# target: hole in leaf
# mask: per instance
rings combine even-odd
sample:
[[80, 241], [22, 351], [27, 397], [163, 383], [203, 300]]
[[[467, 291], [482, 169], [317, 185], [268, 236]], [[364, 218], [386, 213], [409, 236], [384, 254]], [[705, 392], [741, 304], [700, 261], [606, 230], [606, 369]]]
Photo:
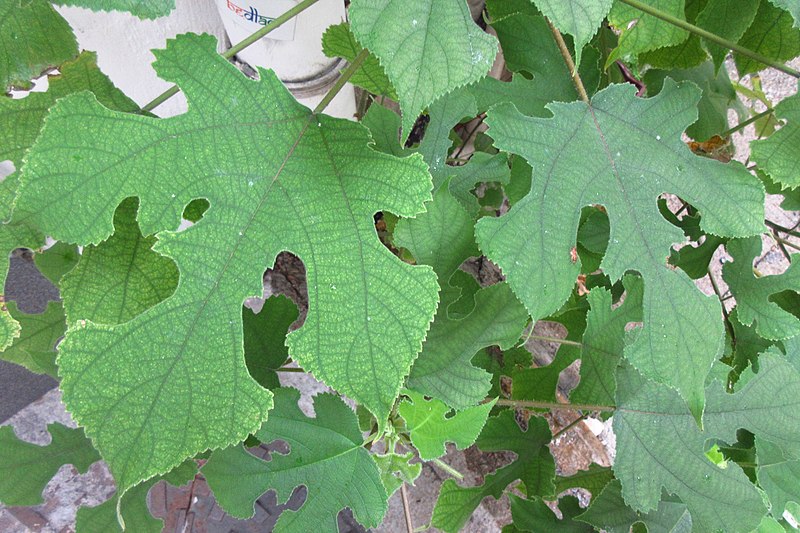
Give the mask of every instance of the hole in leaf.
[[0, 161], [0, 183], [17, 170], [13, 162], [9, 160]]

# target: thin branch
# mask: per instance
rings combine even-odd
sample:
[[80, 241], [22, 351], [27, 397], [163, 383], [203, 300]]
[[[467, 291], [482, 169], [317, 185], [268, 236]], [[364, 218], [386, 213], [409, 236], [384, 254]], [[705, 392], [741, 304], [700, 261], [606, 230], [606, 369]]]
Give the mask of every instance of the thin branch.
[[765, 224], [771, 228], [789, 235], [796, 237], [800, 237], [800, 232], [790, 229], [769, 220], [765, 220]]
[[278, 368], [274, 371], [279, 372], [289, 372], [304, 373], [305, 371], [304, 369], [297, 367], [284, 367], [286, 366]]
[[582, 101], [588, 105], [590, 105], [590, 101], [587, 93], [579, 74], [570, 52], [559, 30], [548, 19], [547, 21], [558, 47], [571, 75], [573, 82]]
[[725, 131], [720, 134], [720, 137], [725, 138], [743, 129], [749, 125], [775, 112], [773, 108], [768, 108], [768, 109], [751, 117], [748, 119]]
[[719, 300], [721, 305], [723, 315], [726, 328], [728, 331], [734, 344], [736, 340], [735, 334], [730, 320], [729, 315], [724, 302], [723, 296], [711, 271], [710, 266], [707, 270], [707, 274], [713, 289]]
[[568, 431], [572, 429], [589, 416], [588, 412], [582, 414], [577, 418], [569, 424], [561, 429], [552, 436], [551, 441], [556, 441], [557, 439]]
[[464, 150], [481, 125], [486, 120], [487, 116], [485, 113], [483, 113], [463, 141], [461, 145], [453, 155], [452, 159], [459, 159]]
[[530, 339], [569, 345], [579, 347], [583, 347], [582, 343], [565, 339], [555, 337], [531, 335], [526, 338]]
[[407, 533], [414, 533], [413, 521], [412, 519], [408, 497], [406, 486], [406, 482], [401, 485], [401, 494]]
[[315, 108], [313, 114], [321, 113], [330, 103], [336, 96], [361, 65], [365, 61], [369, 55], [369, 52], [365, 47], [341, 74], [335, 83]]
[[[781, 238], [776, 235], [778, 234], [774, 234], [773, 236], [778, 243], [787, 246], [796, 250], [800, 251], [800, 245], [798, 245], [790, 241]], [[791, 257], [787, 257], [790, 259], [791, 261]]]
[[[235, 45], [220, 55], [228, 59], [278, 28], [320, 0], [304, 0], [275, 19], [267, 25]], [[166, 91], [141, 108], [142, 111], [149, 112], [165, 102], [180, 91], [179, 86], [175, 85]]]
[[552, 402], [517, 400], [497, 399], [496, 406], [507, 406], [520, 408], [539, 409], [561, 409], [579, 411], [594, 411], [611, 412], [616, 410], [615, 406], [584, 404], [576, 404]]
[[743, 47], [732, 41], [723, 38], [685, 21], [654, 8], [637, 0], [620, 0], [621, 2], [650, 15], [719, 45], [797, 78], [800, 78], [800, 72], [791, 68], [784, 64], [776, 61]]
[[464, 480], [464, 475], [460, 473], [460, 472], [441, 460], [442, 459], [434, 458], [431, 462], [435, 464], [440, 468], [452, 476], [460, 480]]

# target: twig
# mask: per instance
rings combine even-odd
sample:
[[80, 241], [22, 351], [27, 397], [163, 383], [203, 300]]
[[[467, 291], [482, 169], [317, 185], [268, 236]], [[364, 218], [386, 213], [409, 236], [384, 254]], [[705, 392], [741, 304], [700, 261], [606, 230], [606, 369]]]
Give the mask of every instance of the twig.
[[441, 459], [436, 458], [431, 461], [435, 464], [440, 468], [452, 476], [459, 480], [463, 480], [464, 475], [449, 465], [443, 462]]
[[650, 15], [682, 29], [683, 29], [726, 48], [790, 75], [796, 78], [800, 78], [800, 72], [791, 68], [784, 64], [752, 51], [737, 44], [685, 21], [654, 8], [637, 0], [620, 0], [621, 2]]
[[562, 56], [567, 66], [577, 91], [582, 101], [588, 105], [590, 105], [590, 101], [584, 86], [570, 52], [560, 32], [548, 19], [547, 21]]
[[713, 289], [719, 300], [721, 305], [723, 315], [726, 328], [731, 337], [732, 341], [735, 346], [736, 337], [732, 325], [730, 321], [729, 314], [726, 308], [722, 294], [715, 280], [710, 268], [707, 268], [707, 274]]
[[[235, 45], [220, 55], [228, 59], [278, 28], [312, 5], [320, 0], [304, 0], [275, 19], [267, 25]], [[173, 86], [151, 101], [140, 109], [146, 113], [151, 111], [181, 91], [177, 85]]]
[[401, 484], [401, 493], [405, 519], [407, 533], [414, 533], [414, 529], [406, 487], [406, 483]]
[[565, 339], [555, 337], [531, 335], [526, 338], [528, 339], [539, 340], [549, 342], [574, 346], [578, 347], [582, 347], [583, 345], [582, 343]]
[[588, 412], [582, 414], [577, 418], [569, 424], [561, 429], [552, 436], [551, 441], [555, 441], [562, 435], [573, 428], [581, 422], [588, 417], [589, 413]]
[[340, 91], [369, 55], [369, 51], [365, 48], [360, 52], [349, 66], [345, 69], [332, 87], [315, 108], [313, 114], [321, 113], [330, 103]]
[[725, 131], [720, 134], [720, 137], [725, 138], [743, 129], [749, 125], [774, 112], [774, 108], [768, 108], [768, 109], [751, 117], [748, 119]]
[[796, 237], [800, 237], [800, 232], [785, 227], [769, 220], [765, 220], [765, 224], [771, 228], [784, 233]]
[[[615, 406], [584, 404], [578, 404], [551, 402], [520, 400], [499, 399], [495, 402], [497, 406], [508, 406], [520, 408], [543, 409], [562, 409], [578, 411], [596, 411], [611, 412], [616, 410]], [[487, 401], [491, 401], [490, 397]]]

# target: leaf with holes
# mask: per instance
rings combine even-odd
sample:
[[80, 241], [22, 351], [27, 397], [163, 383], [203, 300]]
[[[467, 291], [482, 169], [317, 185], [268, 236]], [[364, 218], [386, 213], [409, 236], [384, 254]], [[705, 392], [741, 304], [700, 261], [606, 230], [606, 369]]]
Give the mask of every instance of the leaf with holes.
[[43, 503], [42, 492], [47, 484], [63, 465], [72, 464], [79, 473], [86, 473], [91, 464], [99, 460], [99, 456], [81, 429], [74, 429], [55, 423], [47, 426], [52, 442], [42, 446], [23, 441], [17, 438], [11, 426], [0, 426], [0, 502], [9, 506], [32, 505]]
[[724, 236], [750, 236], [762, 231], [764, 194], [761, 184], [739, 163], [726, 164], [693, 155], [681, 140], [681, 133], [697, 119], [696, 106], [701, 93], [694, 86], [666, 81], [659, 95], [650, 99], [636, 98], [634, 86], [612, 85], [596, 95], [589, 106], [581, 102], [549, 105], [553, 119], [526, 118], [509, 105], [499, 105], [488, 113], [489, 131], [500, 148], [524, 156], [534, 168], [531, 192], [500, 218], [481, 218], [475, 231], [482, 252], [500, 266], [512, 288], [535, 320], [555, 312], [568, 297], [581, 268], [580, 260], [573, 262], [572, 253], [582, 207], [599, 204], [607, 209], [612, 232], [601, 268], [614, 281], [629, 271], [639, 271], [644, 281], [644, 329], [625, 350], [625, 356], [647, 375], [680, 391], [698, 419], [702, 412], [704, 379], [717, 355], [722, 353], [724, 334], [718, 301], [702, 294], [687, 275], [670, 267], [667, 260], [672, 244], [684, 240], [681, 232], [661, 217], [656, 202], [661, 193], [674, 193], [699, 209], [705, 232]]
[[[114, 209], [128, 196], [139, 196], [138, 222], [144, 235], [157, 234], [156, 252], [169, 256], [177, 265], [181, 276], [175, 294], [121, 325], [73, 324], [60, 348], [59, 364], [65, 403], [109, 464], [121, 490], [172, 468], [199, 452], [238, 443], [261, 426], [271, 406], [271, 394], [248, 375], [243, 350], [241, 307], [245, 298], [263, 293], [262, 274], [282, 250], [291, 250], [305, 262], [309, 291], [309, 311], [303, 327], [291, 333], [287, 342], [292, 358], [324, 382], [369, 408], [383, 425], [421, 344], [437, 304], [437, 283], [431, 269], [403, 264], [382, 245], [374, 231], [373, 214], [383, 209], [405, 217], [417, 214], [430, 197], [431, 179], [420, 156], [399, 159], [370, 150], [368, 132], [358, 124], [313, 113], [295, 101], [272, 71], [259, 71], [260, 81], [249, 80], [215, 51], [215, 38], [188, 34], [169, 42], [166, 50], [156, 51], [155, 68], [163, 78], [178, 83], [190, 101], [189, 113], [164, 120], [109, 111], [86, 92], [58, 101], [24, 168], [18, 203], [44, 231], [60, 240], [86, 245], [99, 243], [112, 234]], [[185, 206], [196, 198], [206, 198], [210, 206], [199, 222], [185, 231], [167, 231], [178, 227]]]
[[772, 340], [783, 340], [800, 335], [800, 319], [771, 300], [773, 296], [783, 291], [792, 291], [800, 294], [800, 261], [795, 259], [784, 273], [778, 275], [756, 276], [753, 271], [753, 260], [761, 253], [762, 243], [760, 238], [755, 237], [748, 239], [739, 239], [728, 242], [725, 247], [734, 260], [723, 265], [723, 277], [736, 301], [739, 321], [746, 326], [755, 325], [756, 330], [760, 336]]
[[364, 448], [355, 413], [340, 399], [330, 394], [319, 394], [314, 399], [315, 418], [307, 418], [298, 408], [299, 392], [293, 389], [277, 389], [275, 393], [275, 408], [269, 419], [255, 435], [261, 442], [284, 441], [291, 447], [287, 456], [274, 451], [270, 461], [264, 461], [250, 454], [243, 447], [238, 446], [214, 452], [202, 471], [222, 508], [234, 516], [246, 519], [254, 514], [255, 501], [267, 490], [275, 490], [279, 502], [288, 500], [295, 488], [303, 484], [308, 490], [306, 500], [298, 511], [284, 511], [275, 527], [276, 533], [294, 532], [303, 533], [314, 530], [336, 531], [338, 511], [348, 506], [358, 521], [368, 527], [378, 526], [387, 508], [387, 496], [376, 465], [368, 451]]
[[0, 359], [16, 363], [36, 373], [45, 374], [56, 377], [56, 343], [63, 336], [66, 329], [64, 309], [61, 303], [52, 301], [47, 304], [46, 312], [39, 314], [30, 314], [24, 313], [18, 309], [15, 302], [9, 302], [7, 306], [11, 316], [18, 321], [21, 327], [21, 334], [10, 347], [0, 353]]
[[768, 352], [759, 358], [759, 372], [754, 375], [750, 373], [740, 383], [745, 383], [733, 394], [726, 393], [720, 381], [713, 382], [706, 391], [707, 405], [703, 420], [704, 430], [700, 430], [678, 395], [668, 388], [645, 379], [629, 365], [623, 366], [618, 374], [617, 405], [613, 425], [617, 438], [617, 455], [613, 469], [622, 486], [622, 493], [626, 503], [638, 512], [647, 512], [657, 508], [663, 488], [679, 497], [687, 505], [694, 526], [699, 531], [748, 532], [757, 527], [766, 510], [760, 493], [738, 466], [731, 464], [722, 469], [706, 457], [708, 439], [715, 439], [734, 444], [737, 429], [744, 428], [772, 442], [789, 456], [796, 457], [800, 451], [800, 374], [780, 355]]
[[452, 416], [447, 416], [451, 409], [444, 403], [436, 399], [426, 400], [423, 395], [412, 391], [404, 391], [409, 398], [398, 405], [398, 413], [405, 419], [412, 443], [419, 453], [422, 460], [427, 461], [440, 457], [446, 453], [445, 445], [449, 442], [453, 442], [460, 451], [473, 444], [482, 430], [495, 401], [490, 402], [455, 412]]
[[497, 40], [480, 29], [472, 19], [469, 8], [464, 0], [353, 0], [349, 12], [352, 31], [360, 42], [378, 57], [398, 95], [403, 115], [402, 119], [403, 139], [407, 137], [419, 114], [435, 100], [456, 88], [472, 83], [486, 76], [494, 61], [497, 50]]

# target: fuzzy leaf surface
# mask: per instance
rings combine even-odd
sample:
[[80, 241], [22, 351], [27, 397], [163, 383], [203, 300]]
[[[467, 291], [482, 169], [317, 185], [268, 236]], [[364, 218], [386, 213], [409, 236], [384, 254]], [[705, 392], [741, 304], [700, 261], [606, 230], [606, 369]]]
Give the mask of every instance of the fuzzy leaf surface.
[[635, 524], [642, 524], [646, 526], [649, 533], [691, 533], [692, 529], [691, 517], [685, 505], [679, 501], [665, 500], [660, 501], [657, 509], [646, 514], [638, 513], [626, 505], [622, 495], [622, 489], [619, 480], [613, 480], [598, 494], [594, 496], [588, 509], [576, 518], [608, 533], [629, 533]]
[[[379, 96], [385, 96], [393, 100], [397, 99], [396, 93], [378, 60], [374, 55], [370, 54], [349, 80], [349, 82]], [[363, 47], [359, 44], [346, 22], [330, 26], [323, 35], [322, 40], [323, 51], [327, 57], [341, 57], [352, 63]]]
[[[789, 13], [777, 7], [768, 1], [762, 0], [754, 20], [738, 43], [745, 48], [780, 62], [787, 61], [800, 55], [800, 29], [794, 27], [794, 21]], [[755, 60], [740, 54], [734, 54], [737, 70], [741, 76], [767, 68], [767, 66]]]
[[452, 441], [460, 451], [473, 444], [483, 428], [490, 411], [494, 405], [494, 401], [468, 408], [457, 412], [450, 417], [446, 416], [452, 409], [443, 402], [436, 399], [426, 400], [423, 395], [412, 391], [404, 391], [410, 398], [400, 403], [398, 409], [399, 414], [405, 419], [412, 443], [419, 453], [422, 460], [427, 461], [440, 457], [446, 453], [445, 444]]
[[592, 533], [595, 529], [587, 524], [575, 521], [575, 517], [580, 514], [581, 510], [577, 497], [572, 496], [565, 496], [558, 501], [558, 508], [562, 516], [560, 520], [543, 500], [537, 498], [529, 499], [524, 499], [510, 493], [509, 498], [514, 527], [521, 531], [536, 533]]
[[12, 87], [29, 88], [31, 79], [37, 77], [46, 69], [60, 65], [78, 55], [78, 46], [69, 24], [55, 10], [47, 0], [31, 0], [23, 2], [19, 0], [0, 0], [0, 80], [1, 94]]
[[800, 503], [800, 459], [788, 457], [780, 449], [769, 441], [756, 437], [757, 460], [758, 464], [757, 473], [759, 485], [763, 488], [769, 498], [772, 508], [772, 514], [777, 518], [781, 517], [789, 502]]
[[114, 216], [114, 234], [98, 245], [86, 246], [76, 267], [62, 277], [60, 287], [68, 322], [73, 324], [78, 320], [89, 320], [102, 324], [120, 324], [133, 318], [170, 296], [178, 284], [179, 272], [173, 261], [151, 250], [157, 239], [153, 236], [143, 237], [136, 221], [137, 203], [134, 198], [128, 198], [118, 207]]
[[768, 352], [759, 358], [759, 373], [750, 376], [735, 394], [728, 394], [720, 382], [714, 381], [707, 390], [707, 405], [703, 420], [704, 432], [698, 428], [692, 416], [674, 391], [645, 379], [629, 365], [621, 367], [618, 377], [617, 411], [614, 416], [614, 430], [617, 436], [617, 457], [613, 470], [621, 483], [624, 500], [636, 511], [647, 512], [657, 507], [663, 488], [679, 497], [689, 509], [694, 527], [701, 531], [749, 532], [756, 527], [766, 512], [761, 495], [740, 468], [730, 464], [725, 470], [711, 462], [705, 454], [707, 439], [717, 439], [730, 443], [735, 443], [737, 429], [744, 428], [776, 444], [786, 454], [795, 457], [800, 453], [800, 375], [782, 356]]
[[175, 0], [54, 0], [55, 4], [88, 8], [94, 11], [123, 11], [128, 12], [142, 19], [152, 19], [168, 15], [175, 7]]
[[391, 497], [401, 486], [404, 482], [412, 485], [422, 472], [422, 462], [410, 463], [415, 457], [415, 453], [410, 451], [405, 454], [389, 453], [384, 455], [376, 454], [372, 456], [380, 471], [380, 476], [387, 493], [387, 497]]
[[465, 0], [354, 0], [350, 9], [351, 28], [358, 40], [377, 56], [398, 94], [403, 115], [402, 119], [403, 139], [407, 137], [419, 114], [435, 100], [456, 88], [475, 82], [487, 75], [497, 52], [497, 40], [483, 31], [473, 21]]
[[10, 506], [36, 505], [43, 502], [42, 491], [63, 464], [71, 464], [81, 473], [85, 473], [91, 464], [101, 459], [82, 429], [74, 429], [58, 424], [49, 424], [48, 429], [52, 439], [48, 445], [41, 446], [23, 441], [17, 438], [11, 426], [0, 426], [0, 502]]
[[276, 490], [279, 503], [288, 500], [296, 486], [303, 485], [308, 489], [306, 500], [298, 511], [284, 511], [275, 527], [276, 533], [296, 532], [301, 533], [314, 530], [337, 531], [337, 515], [342, 508], [349, 507], [358, 521], [369, 528], [380, 524], [387, 507], [387, 497], [377, 466], [365, 448], [355, 413], [340, 399], [330, 394], [321, 394], [314, 398], [315, 419], [306, 417], [297, 405], [300, 395], [296, 389], [277, 389], [275, 393], [275, 409], [256, 436], [262, 443], [277, 440], [285, 441], [291, 447], [288, 455], [273, 453], [270, 461], [264, 461], [250, 454], [241, 445], [216, 451], [202, 470], [222, 508], [235, 517], [246, 518], [254, 514], [255, 501], [267, 490]]
[[775, 114], [787, 123], [767, 139], [756, 140], [751, 143], [751, 159], [758, 164], [759, 168], [768, 174], [772, 180], [785, 188], [795, 189], [800, 187], [800, 161], [798, 161], [797, 154], [800, 149], [800, 96], [794, 95], [783, 100], [775, 107]]
[[[642, 12], [635, 8], [617, 0], [608, 15], [608, 20], [612, 26], [620, 30], [620, 35], [617, 48], [612, 51], [606, 63], [607, 66], [617, 59], [628, 60], [635, 59], [640, 53], [680, 44], [689, 36], [688, 32], [653, 16]], [[644, 0], [645, 4], [662, 12], [685, 21], [684, 0]]]
[[590, 42], [610, 10], [614, 0], [532, 0], [538, 9], [562, 32], [572, 35], [575, 39], [576, 64], [580, 64], [581, 53], [584, 46]]
[[770, 299], [772, 295], [789, 290], [800, 294], [800, 262], [796, 258], [784, 273], [777, 275], [768, 275], [756, 277], [753, 271], [753, 260], [761, 253], [762, 243], [760, 238], [754, 237], [747, 239], [737, 239], [726, 243], [726, 249], [735, 261], [726, 263], [723, 267], [723, 277], [736, 300], [738, 319], [742, 324], [749, 326], [754, 324], [759, 335], [769, 340], [783, 340], [800, 335], [800, 319], [791, 313], [786, 311]]
[[770, 0], [770, 2], [776, 6], [781, 8], [789, 12], [792, 16], [794, 20], [794, 27], [800, 27], [800, 1], [796, 0]]
[[[248, 375], [243, 350], [241, 307], [246, 297], [262, 294], [262, 274], [282, 250], [291, 250], [305, 262], [309, 291], [309, 311], [304, 326], [289, 336], [290, 355], [318, 378], [364, 405], [383, 422], [418, 351], [437, 304], [437, 283], [431, 270], [403, 264], [382, 245], [374, 231], [373, 214], [380, 210], [413, 217], [430, 197], [431, 179], [420, 156], [400, 160], [370, 150], [368, 132], [358, 124], [314, 114], [296, 102], [272, 71], [261, 70], [260, 81], [250, 81], [216, 52], [214, 37], [187, 34], [169, 42], [166, 50], [156, 51], [155, 69], [164, 79], [178, 83], [188, 98], [190, 112], [166, 120], [108, 111], [86, 92], [60, 100], [50, 114], [44, 132], [29, 156], [18, 201], [43, 229], [60, 240], [85, 244], [99, 243], [111, 234], [114, 209], [125, 197], [139, 196], [138, 221], [144, 235], [158, 233], [156, 251], [175, 260], [181, 276], [174, 295], [121, 325], [76, 324], [61, 345], [60, 368], [65, 402], [107, 461], [122, 488], [171, 469], [201, 451], [238, 443], [263, 424], [271, 405], [271, 395]], [[177, 227], [187, 202], [205, 197], [211, 206], [198, 223], [183, 232], [159, 231]]]
[[718, 302], [700, 293], [686, 273], [672, 270], [666, 261], [672, 244], [684, 240], [680, 230], [663, 219], [657, 207], [657, 196], [669, 192], [686, 199], [701, 211], [703, 228], [709, 233], [732, 236], [749, 236], [761, 232], [764, 194], [761, 184], [738, 163], [726, 164], [693, 155], [681, 140], [681, 133], [697, 119], [696, 106], [701, 94], [693, 85], [667, 81], [658, 96], [650, 99], [638, 99], [632, 86], [613, 85], [596, 94], [590, 107], [581, 102], [549, 105], [553, 119], [526, 118], [509, 105], [499, 105], [488, 113], [489, 132], [498, 147], [523, 156], [534, 168], [531, 192], [500, 218], [482, 218], [475, 229], [478, 243], [483, 252], [502, 268], [508, 282], [535, 321], [555, 312], [569, 295], [581, 268], [580, 261], [573, 263], [571, 254], [583, 206], [599, 204], [606, 206], [611, 226], [610, 240], [600, 268], [615, 281], [628, 271], [638, 271], [644, 280], [644, 329], [624, 353], [646, 375], [679, 390], [698, 418], [702, 410], [704, 380], [716, 356], [721, 353], [724, 337]]

